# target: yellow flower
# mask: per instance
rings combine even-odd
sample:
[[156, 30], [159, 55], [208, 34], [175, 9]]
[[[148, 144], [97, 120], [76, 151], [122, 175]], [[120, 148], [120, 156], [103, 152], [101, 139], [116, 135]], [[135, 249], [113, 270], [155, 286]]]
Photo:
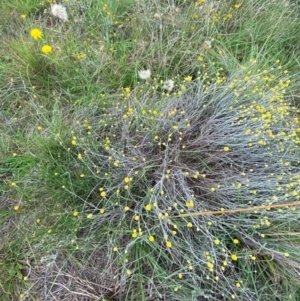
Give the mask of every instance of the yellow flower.
[[193, 226], [193, 225], [190, 221], [188, 224], [187, 222], [187, 227], [192, 228]]
[[231, 258], [233, 261], [237, 261], [238, 259], [237, 255], [236, 254], [232, 254], [231, 257]]
[[127, 269], [129, 270], [126, 270], [126, 273], [129, 277], [131, 274], [131, 270]]
[[73, 216], [76, 217], [78, 216], [78, 211], [76, 209], [73, 213]]
[[213, 269], [214, 266], [213, 263], [209, 262], [208, 261], [207, 265], [209, 269]]
[[17, 211], [19, 210], [19, 206], [17, 204], [15, 207], [14, 205], [14, 210]]
[[151, 210], [152, 206], [149, 204], [148, 203], [145, 207], [146, 210], [149, 211]]
[[172, 246], [172, 244], [169, 240], [168, 242], [167, 240], [166, 245], [167, 248], [171, 248]]
[[217, 237], [214, 241], [215, 244], [218, 245], [220, 244], [219, 238], [218, 240]]
[[150, 235], [152, 236], [148, 236], [150, 237], [148, 238], [150, 242], [153, 242], [155, 240], [154, 236]]
[[52, 52], [52, 47], [49, 45], [43, 45], [41, 50], [44, 54], [48, 54]]
[[186, 202], [186, 207], [191, 208], [195, 207], [194, 206], [194, 202], [192, 200], [188, 202]]
[[130, 93], [130, 88], [128, 87], [126, 87], [125, 90], [126, 93]]
[[190, 82], [192, 81], [192, 77], [190, 76], [188, 76], [184, 78], [185, 81]]
[[41, 30], [36, 28], [33, 28], [30, 32], [31, 37], [36, 40], [37, 39], [38, 39], [42, 38], [42, 34], [43, 35]]
[[105, 197], [106, 196], [106, 192], [104, 191], [103, 191], [100, 193], [101, 197]]
[[238, 239], [234, 239], [233, 242], [234, 244], [238, 244], [239, 242], [239, 240]]
[[20, 16], [22, 19], [26, 19], [27, 15], [25, 14], [21, 14]]
[[225, 152], [227, 152], [231, 149], [229, 147], [225, 146], [224, 149]]

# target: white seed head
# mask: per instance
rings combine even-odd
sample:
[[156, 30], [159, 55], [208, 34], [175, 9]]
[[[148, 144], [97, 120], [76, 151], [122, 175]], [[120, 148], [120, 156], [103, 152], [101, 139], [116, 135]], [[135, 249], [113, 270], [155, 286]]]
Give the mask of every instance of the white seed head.
[[168, 81], [167, 79], [164, 83], [163, 88], [164, 89], [170, 92], [173, 90], [174, 86], [174, 81], [170, 79]]
[[65, 7], [60, 4], [54, 4], [52, 5], [51, 6], [51, 12], [54, 17], [56, 17], [65, 22], [68, 21], [68, 17], [67, 12]]
[[139, 76], [142, 80], [147, 80], [149, 77], [150, 79], [151, 73], [150, 69], [147, 70], [142, 70], [138, 72]]

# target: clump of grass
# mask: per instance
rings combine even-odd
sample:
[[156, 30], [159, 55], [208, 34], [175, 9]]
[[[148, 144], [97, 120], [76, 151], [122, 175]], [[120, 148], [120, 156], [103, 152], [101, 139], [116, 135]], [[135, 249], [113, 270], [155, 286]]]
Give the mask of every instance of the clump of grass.
[[[285, 89], [289, 84], [289, 78], [277, 79], [266, 71], [248, 76], [249, 71], [243, 69], [226, 83], [203, 88], [203, 82], [194, 83], [194, 88], [179, 96], [156, 98], [142, 97], [133, 93], [112, 107], [104, 108], [100, 119], [97, 111], [79, 123], [81, 130], [69, 141], [60, 142], [73, 154], [74, 166], [83, 164], [89, 171], [88, 177], [94, 178], [94, 185], [83, 200], [85, 218], [92, 221], [83, 232], [109, 231], [110, 240], [105, 246], [110, 259], [108, 264], [117, 261], [118, 274], [123, 280], [122, 287], [137, 281], [146, 297], [147, 290], [141, 283], [145, 276], [158, 287], [162, 286], [166, 294], [179, 300], [190, 294], [188, 282], [192, 281], [199, 289], [192, 288], [195, 296], [205, 295], [209, 298], [219, 298], [230, 292], [229, 298], [253, 297], [259, 292], [263, 297], [273, 293], [270, 285], [268, 291], [255, 282], [264, 274], [255, 276], [256, 280], [244, 279], [241, 270], [252, 261], [254, 270], [260, 257], [275, 255], [274, 269], [282, 269], [281, 261], [289, 255], [272, 243], [265, 244], [269, 229], [276, 228], [287, 220], [293, 224], [297, 216], [296, 208], [268, 210], [270, 204], [291, 202], [299, 194], [295, 186], [300, 173], [297, 165], [298, 149], [297, 151], [298, 135], [291, 121], [298, 122], [295, 109], [283, 100]], [[188, 217], [189, 213], [204, 211], [251, 207], [264, 204], [267, 209], [247, 214], [212, 216]], [[149, 266], [149, 256], [153, 256], [154, 264]], [[175, 217], [186, 212], [186, 218]], [[128, 298], [134, 298], [137, 292], [133, 292]], [[123, 298], [122, 292], [118, 292], [119, 298]], [[253, 61], [248, 67], [253, 69]], [[141, 251], [143, 255], [136, 257]]]

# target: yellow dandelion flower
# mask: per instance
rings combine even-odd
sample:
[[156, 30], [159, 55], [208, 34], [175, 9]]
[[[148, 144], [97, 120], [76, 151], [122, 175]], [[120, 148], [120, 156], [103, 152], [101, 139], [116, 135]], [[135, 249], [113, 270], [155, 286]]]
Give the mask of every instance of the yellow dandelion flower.
[[41, 49], [41, 50], [44, 54], [48, 54], [52, 52], [52, 47], [49, 45], [43, 45]]
[[135, 215], [134, 218], [135, 221], [139, 221], [140, 217], [137, 215]]
[[190, 221], [188, 224], [187, 222], [187, 227], [192, 228], [193, 226], [193, 225]]
[[183, 276], [182, 273], [179, 273], [178, 276], [179, 279], [182, 279]]
[[91, 213], [87, 215], [87, 218], [90, 219], [93, 217], [93, 214]]
[[118, 250], [117, 246], [116, 248], [115, 246], [113, 249], [114, 252], [117, 252]]
[[79, 213], [78, 212], [76, 209], [73, 213], [73, 216], [76, 217], [77, 217]]
[[30, 36], [34, 39], [36, 39], [34, 40], [42, 38], [42, 34], [43, 35], [41, 30], [37, 28], [33, 28], [30, 32]]
[[129, 277], [131, 274], [131, 270], [127, 269], [129, 270], [126, 270], [126, 273]]
[[15, 211], [18, 211], [19, 210], [19, 206], [17, 205], [15, 205], [14, 208]]
[[147, 204], [145, 207], [146, 210], [149, 211], [153, 208], [152, 207], [150, 204]]
[[100, 193], [101, 197], [104, 197], [102, 198], [106, 197], [106, 193], [107, 192], [103, 191]]
[[231, 149], [229, 147], [225, 146], [223, 150], [226, 152], [227, 152]]
[[238, 281], [236, 284], [237, 289], [238, 288], [242, 287], [241, 286], [241, 285]]
[[130, 209], [127, 205], [124, 209], [125, 212], [130, 210]]
[[239, 244], [239, 240], [238, 239], [234, 239], [233, 242], [235, 244]]
[[26, 19], [27, 15], [25, 14], [21, 14], [20, 16], [22, 19]]

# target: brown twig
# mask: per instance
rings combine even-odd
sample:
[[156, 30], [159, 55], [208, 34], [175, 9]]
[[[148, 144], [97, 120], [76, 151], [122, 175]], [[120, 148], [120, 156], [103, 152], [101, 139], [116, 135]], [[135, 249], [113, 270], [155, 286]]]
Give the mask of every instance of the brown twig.
[[265, 209], [269, 210], [273, 208], [277, 208], [293, 206], [300, 206], [300, 202], [293, 202], [291, 203], [276, 204], [266, 205], [257, 206], [246, 208], [240, 208], [223, 210], [215, 211], [207, 211], [190, 213], [175, 215], [177, 216], [171, 216], [168, 218], [188, 217], [198, 216], [209, 215], [225, 214], [229, 214], [242, 212], [257, 211], [255, 210]]

